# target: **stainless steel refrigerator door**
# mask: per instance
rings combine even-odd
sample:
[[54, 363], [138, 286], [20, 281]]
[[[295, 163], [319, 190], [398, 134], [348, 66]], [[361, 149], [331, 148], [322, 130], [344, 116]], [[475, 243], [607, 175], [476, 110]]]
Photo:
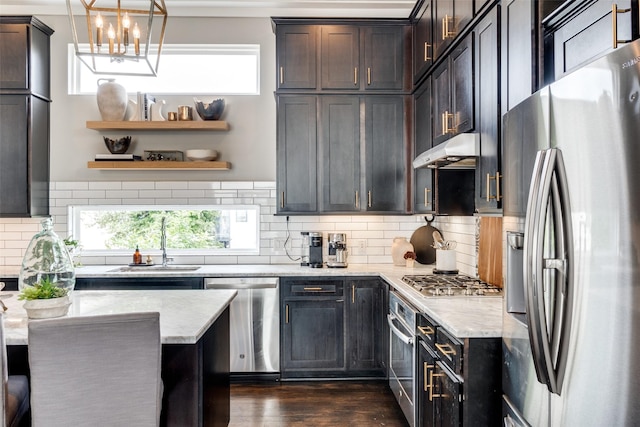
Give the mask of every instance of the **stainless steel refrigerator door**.
[[573, 252], [570, 256], [575, 270], [575, 298], [565, 379], [559, 395], [550, 394], [551, 426], [600, 425], [640, 425], [640, 406], [637, 402], [640, 394], [640, 286], [639, 254], [637, 246], [640, 241], [640, 74], [640, 41], [636, 41], [552, 84], [550, 88], [551, 133], [552, 145], [560, 151], [564, 160], [571, 210], [564, 214], [572, 220]]

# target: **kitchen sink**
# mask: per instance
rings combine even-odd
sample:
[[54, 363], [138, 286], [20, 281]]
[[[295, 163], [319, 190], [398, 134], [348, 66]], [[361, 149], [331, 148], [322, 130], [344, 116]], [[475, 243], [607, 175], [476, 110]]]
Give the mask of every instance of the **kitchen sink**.
[[165, 266], [159, 265], [142, 265], [138, 266], [129, 266], [119, 267], [109, 271], [112, 272], [140, 272], [163, 271], [195, 271], [201, 268], [201, 266], [191, 266], [169, 265]]

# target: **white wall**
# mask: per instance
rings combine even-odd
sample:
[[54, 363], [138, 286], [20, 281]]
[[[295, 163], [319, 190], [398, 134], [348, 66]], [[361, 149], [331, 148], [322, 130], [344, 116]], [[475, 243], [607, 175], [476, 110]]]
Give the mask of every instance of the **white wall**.
[[[275, 85], [275, 38], [269, 18], [169, 18], [164, 43], [259, 44], [261, 49], [261, 92], [259, 96], [224, 96], [226, 103], [225, 119], [232, 126], [229, 132], [209, 132], [141, 131], [129, 132], [134, 138], [133, 152], [141, 155], [145, 149], [168, 150], [183, 150], [191, 148], [213, 148], [221, 152], [221, 159], [232, 163], [231, 171], [128, 171], [104, 171], [87, 169], [87, 161], [92, 160], [96, 153], [107, 153], [101, 136], [117, 137], [127, 135], [125, 131], [103, 132], [86, 129], [85, 124], [86, 120], [101, 120], [94, 95], [67, 95], [67, 45], [72, 42], [69, 20], [66, 16], [37, 16], [55, 31], [51, 39], [51, 77], [52, 87], [51, 122], [51, 181], [72, 181], [83, 180], [100, 181], [123, 180], [229, 180], [233, 181], [250, 180], [275, 180], [276, 160], [276, 107], [274, 95]], [[182, 96], [163, 96], [167, 101], [166, 111], [176, 111], [178, 105], [192, 105], [193, 93]]]

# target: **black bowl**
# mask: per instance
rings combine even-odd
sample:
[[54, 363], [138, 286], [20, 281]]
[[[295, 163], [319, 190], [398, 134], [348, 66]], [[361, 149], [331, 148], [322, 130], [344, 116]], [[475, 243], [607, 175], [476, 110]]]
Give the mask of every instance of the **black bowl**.
[[126, 136], [116, 140], [107, 137], [103, 137], [106, 146], [110, 153], [115, 154], [124, 154], [128, 149], [130, 145], [131, 141], [131, 136]]
[[198, 100], [194, 100], [197, 113], [204, 120], [219, 120], [223, 112], [225, 107], [225, 103], [224, 99], [217, 99], [209, 103], [204, 103]]

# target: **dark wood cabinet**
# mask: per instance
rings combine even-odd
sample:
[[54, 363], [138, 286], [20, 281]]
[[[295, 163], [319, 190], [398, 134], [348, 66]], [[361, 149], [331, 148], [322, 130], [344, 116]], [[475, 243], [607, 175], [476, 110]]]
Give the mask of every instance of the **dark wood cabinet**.
[[0, 217], [20, 217], [43, 216], [49, 214], [49, 115], [50, 91], [49, 68], [50, 58], [49, 37], [54, 31], [35, 18], [27, 16], [2, 16], [0, 20]]
[[[415, 133], [414, 138], [414, 157], [432, 148], [433, 132], [432, 133], [431, 77], [428, 77], [419, 87], [414, 96]], [[434, 188], [433, 169], [429, 168], [422, 168], [414, 170], [414, 196], [413, 211], [416, 213], [430, 213], [434, 212]]]
[[322, 154], [319, 159], [321, 170], [322, 195], [321, 210], [325, 212], [355, 212], [360, 210], [359, 198], [361, 178], [360, 139], [360, 97], [347, 95], [343, 96], [320, 96], [321, 114], [320, 150]]
[[[639, 38], [638, 4], [637, 0], [620, 0], [616, 2], [609, 0], [572, 0], [565, 2], [543, 21], [544, 35], [544, 54], [545, 68], [544, 84], [551, 83], [566, 74], [630, 41]], [[617, 13], [612, 12], [615, 4]]]
[[321, 89], [325, 90], [332, 89], [348, 89], [355, 90], [360, 88], [360, 35], [359, 28], [355, 26], [343, 25], [324, 25], [320, 27], [321, 35]]
[[383, 282], [377, 279], [346, 280], [346, 288], [348, 301], [347, 306], [347, 338], [346, 342], [348, 369], [351, 373], [358, 371], [375, 376], [385, 376], [387, 372], [388, 336], [384, 314], [387, 310], [387, 300], [388, 286]]
[[436, 407], [437, 399], [434, 399], [433, 392], [431, 389], [431, 383], [436, 364], [437, 357], [434, 351], [421, 340], [417, 342], [416, 379], [416, 396], [417, 418], [417, 425], [423, 427], [431, 427], [436, 426]]
[[204, 286], [202, 277], [151, 277], [147, 278], [133, 277], [113, 277], [104, 277], [76, 278], [75, 290], [166, 290], [189, 289], [203, 289]]
[[317, 52], [319, 28], [314, 25], [283, 25], [277, 27], [276, 31], [277, 79], [277, 89], [316, 89], [317, 85]]
[[500, 6], [496, 5], [474, 28], [475, 48], [475, 116], [475, 129], [480, 139], [480, 154], [476, 163], [476, 188], [475, 207], [479, 213], [499, 212], [501, 207], [501, 196], [500, 192], [501, 178], [500, 110], [499, 72]]
[[473, 64], [473, 36], [471, 32], [461, 40], [448, 56], [435, 70], [432, 76], [433, 92], [433, 110], [434, 114], [433, 121], [434, 137], [432, 142], [436, 145], [459, 133], [466, 132], [474, 128], [474, 98], [473, 89], [474, 85]]
[[378, 279], [366, 278], [326, 278], [289, 277], [280, 279], [281, 296], [281, 378], [344, 377], [386, 377], [387, 331], [385, 320], [388, 286]]
[[277, 186], [278, 202], [277, 209], [278, 213], [288, 213], [292, 212], [307, 213], [317, 212], [317, 112], [317, 96], [293, 96], [281, 95], [276, 98], [278, 102], [277, 117]]
[[366, 193], [361, 194], [361, 204], [367, 212], [392, 212], [401, 213], [406, 212], [407, 176], [405, 152], [404, 123], [404, 96], [370, 96], [364, 98], [365, 112], [365, 131]]
[[18, 291], [18, 278], [4, 278], [0, 277], [0, 283], [4, 283], [4, 288], [3, 286], [2, 290], [7, 291]]
[[417, 20], [414, 25], [413, 42], [413, 55], [414, 77], [414, 83], [417, 83], [420, 79], [433, 64], [434, 54], [434, 28], [433, 5], [436, 0], [424, 0], [419, 9], [416, 16]]
[[435, 30], [434, 36], [434, 59], [439, 58], [451, 44], [462, 30], [470, 23], [473, 17], [473, 2], [469, 0], [434, 0], [434, 17], [435, 22], [434, 26]]
[[282, 278], [280, 282], [282, 299], [281, 306], [281, 372], [282, 378], [307, 377], [337, 375], [345, 371], [344, 348], [344, 314], [345, 310], [343, 280], [339, 279], [328, 279], [296, 277], [298, 278]]
[[405, 63], [410, 58], [405, 58], [404, 39], [404, 26], [394, 25], [396, 26], [368, 26], [361, 29], [363, 48], [363, 65], [361, 69], [361, 87], [365, 90], [391, 90], [398, 91], [403, 90]]

